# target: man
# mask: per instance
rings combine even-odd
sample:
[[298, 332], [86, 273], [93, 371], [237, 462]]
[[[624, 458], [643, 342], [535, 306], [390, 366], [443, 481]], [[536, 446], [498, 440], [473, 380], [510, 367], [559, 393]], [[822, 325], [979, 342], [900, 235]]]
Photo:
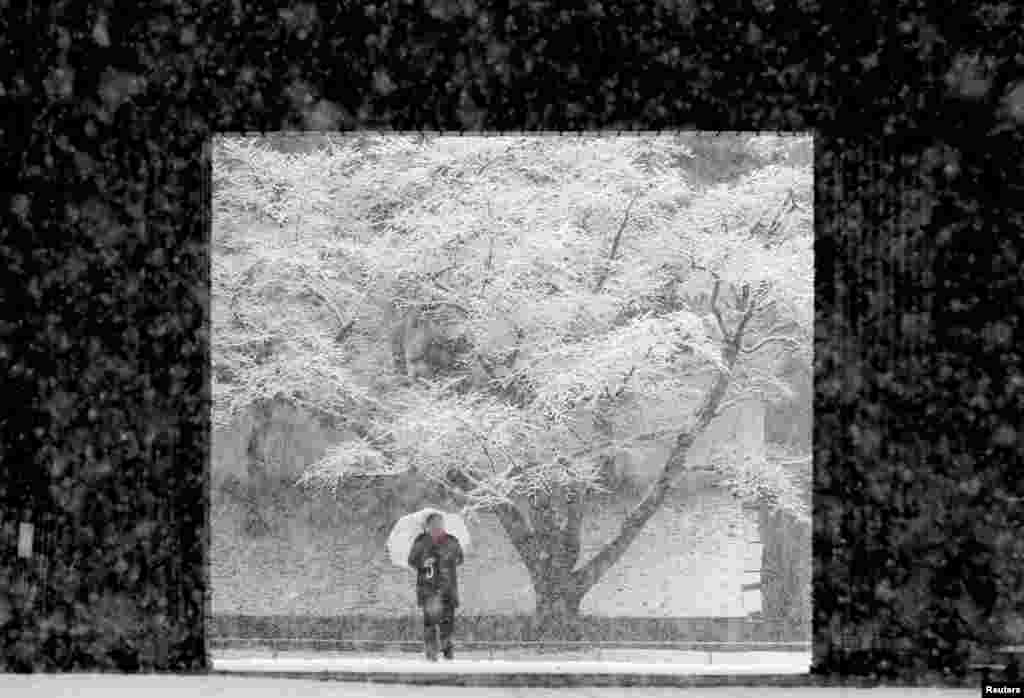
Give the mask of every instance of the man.
[[425, 532], [420, 534], [414, 542], [408, 560], [410, 567], [417, 569], [417, 603], [424, 609], [424, 628], [426, 657], [431, 661], [437, 661], [439, 648], [443, 653], [445, 658], [449, 660], [453, 658], [452, 636], [455, 610], [459, 603], [456, 572], [456, 566], [463, 564], [463, 552], [458, 539], [445, 531], [441, 514], [435, 512], [429, 515], [425, 523]]

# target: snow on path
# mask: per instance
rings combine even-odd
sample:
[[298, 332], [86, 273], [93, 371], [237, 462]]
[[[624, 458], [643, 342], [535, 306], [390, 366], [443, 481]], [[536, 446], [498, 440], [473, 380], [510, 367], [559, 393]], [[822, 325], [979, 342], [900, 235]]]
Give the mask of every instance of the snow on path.
[[[0, 696], [35, 698], [319, 698], [404, 698], [410, 694], [410, 687], [404, 685], [347, 683], [298, 680], [211, 676], [196, 677], [190, 676], [38, 675], [0, 675]], [[978, 689], [911, 688], [882, 688], [864, 689], [836, 687], [832, 688], [758, 687], [658, 688], [526, 688], [427, 686], [417, 686], [412, 690], [418, 698], [620, 698], [625, 695], [641, 698], [748, 698], [752, 695], [762, 698], [922, 698], [959, 698], [978, 695]]]
[[[657, 664], [712, 664], [716, 666], [724, 664], [797, 665], [808, 667], [811, 661], [811, 652], [775, 651], [740, 652], [726, 651], [716, 651], [639, 650], [616, 648], [575, 652], [562, 651], [557, 653], [542, 654], [535, 651], [517, 651], [504, 648], [493, 653], [479, 650], [462, 651], [457, 646], [456, 655], [460, 660], [481, 661], [500, 659], [515, 661], [601, 662]], [[312, 651], [286, 650], [275, 653], [261, 648], [215, 650], [212, 654], [214, 662], [240, 659], [251, 660], [258, 659], [273, 660], [316, 657], [322, 659], [343, 660], [373, 657], [390, 661], [423, 661], [419, 653], [405, 652], [360, 653], [316, 650]]]

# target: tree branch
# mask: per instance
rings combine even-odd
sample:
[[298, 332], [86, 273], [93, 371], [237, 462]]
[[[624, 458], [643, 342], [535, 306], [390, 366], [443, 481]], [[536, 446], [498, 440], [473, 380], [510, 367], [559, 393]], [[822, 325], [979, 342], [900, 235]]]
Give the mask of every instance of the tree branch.
[[716, 413], [718, 415], [722, 415], [730, 409], [739, 405], [755, 396], [754, 391], [747, 391], [727, 400], [726, 400], [719, 404]]
[[752, 298], [752, 302], [756, 304], [759, 308], [763, 308], [762, 304], [767, 298], [772, 289], [771, 284], [766, 281], [762, 281], [754, 291]]
[[627, 516], [615, 538], [604, 546], [602, 550], [582, 567], [572, 574], [574, 585], [583, 590], [591, 588], [622, 556], [646, 524], [662, 505], [669, 491], [671, 483], [680, 470], [676, 464], [685, 462], [685, 456], [693, 442], [693, 437], [687, 432], [685, 440], [681, 438], [674, 449], [667, 466], [642, 500]]
[[490, 273], [493, 267], [494, 249], [494, 244], [495, 236], [492, 235], [490, 242], [488, 256], [485, 263], [484, 276], [480, 290], [480, 297], [483, 297], [491, 280]]
[[488, 448], [486, 440], [478, 434], [476, 434], [474, 429], [472, 432], [475, 438], [480, 442], [481, 448], [491, 465], [495, 474], [498, 472], [498, 467]]
[[643, 443], [660, 440], [678, 431], [674, 428], [667, 428], [665, 429], [643, 433], [632, 437], [631, 441], [638, 443]]
[[527, 519], [516, 504], [508, 503], [495, 507], [493, 511], [512, 543], [522, 557], [527, 565], [532, 564], [535, 557], [534, 546], [535, 534]]
[[753, 346], [741, 348], [741, 352], [747, 354], [751, 354], [756, 352], [768, 344], [775, 342], [789, 344], [795, 349], [799, 349], [801, 346], [800, 342], [792, 338], [783, 336], [770, 336], [758, 342]]
[[[711, 268], [701, 264], [698, 264], [696, 258], [691, 254], [689, 255], [691, 270], [701, 271], [709, 274], [714, 278], [718, 279], [718, 274], [711, 269]], [[704, 233], [711, 234], [709, 229], [705, 228]]]
[[485, 372], [490, 380], [495, 380], [496, 376], [493, 368], [480, 353], [474, 353], [474, 357], [478, 363]]
[[621, 385], [611, 399], [618, 399], [623, 395], [628, 386], [630, 381], [635, 374], [637, 367], [634, 364], [624, 378]]
[[355, 324], [355, 319], [352, 319], [341, 327], [335, 337], [335, 341], [340, 344], [346, 340], [351, 334]]
[[684, 471], [690, 451], [698, 435], [702, 434], [717, 414], [731, 383], [732, 370], [737, 358], [746, 326], [757, 310], [756, 305], [749, 302], [749, 296], [745, 299], [746, 311], [740, 321], [734, 334], [730, 338], [715, 304], [720, 288], [720, 282], [716, 280], [712, 298], [712, 308], [724, 332], [727, 345], [723, 354], [726, 370], [719, 371], [714, 383], [697, 412], [693, 427], [680, 433], [662, 471], [643, 499], [627, 516], [617, 536], [583, 567], [573, 573], [573, 582], [585, 590], [591, 587], [619, 560], [647, 523], [661, 507], [679, 475]]
[[730, 383], [731, 368], [736, 355], [727, 357], [727, 371], [720, 371], [697, 414], [693, 427], [679, 434], [663, 469], [643, 499], [627, 516], [616, 537], [585, 565], [573, 573], [573, 582], [582, 590], [589, 589], [619, 560], [647, 523], [662, 506], [675, 481], [684, 470], [689, 453], [698, 435], [704, 431], [713, 419]]
[[452, 264], [437, 271], [431, 272], [427, 274], [427, 278], [429, 278], [434, 284], [441, 285], [438, 283], [438, 279], [445, 274], [457, 268], [458, 264]]
[[741, 311], [744, 307], [744, 303], [743, 298], [741, 294], [734, 284], [730, 284], [730, 290], [732, 294], [733, 298], [733, 305], [737, 311]]
[[[637, 192], [630, 201], [626, 209], [622, 220], [614, 238], [608, 257], [609, 264], [615, 260], [617, 256], [623, 233], [626, 227], [632, 207], [641, 195], [641, 192]], [[610, 274], [610, 266], [601, 273], [595, 284], [593, 292], [599, 293]]]
[[451, 301], [429, 301], [421, 303], [411, 303], [407, 305], [407, 309], [413, 309], [413, 308], [424, 311], [436, 308], [442, 306], [450, 307], [459, 312], [467, 316], [470, 316], [470, 311], [458, 303]]
[[[477, 430], [474, 425], [464, 419], [459, 418], [459, 421], [463, 423], [472, 436], [478, 440], [485, 455], [491, 463], [494, 469], [494, 473], [498, 475], [498, 467], [492, 456], [488, 447], [488, 439]], [[508, 462], [508, 465], [502, 475], [508, 478], [515, 477], [522, 469], [513, 457], [498, 443], [493, 445], [497, 447]]]
[[473, 492], [487, 489], [485, 481], [471, 476], [466, 470], [455, 468], [451, 468], [442, 478], [425, 473], [426, 478], [434, 480], [445, 486], [456, 495], [468, 501], [474, 501]]
[[344, 327], [346, 323], [345, 318], [331, 299], [318, 289], [310, 282], [306, 281], [303, 286], [319, 298], [325, 303], [335, 316], [340, 326]]
[[[534, 535], [527, 519], [516, 504], [508, 502], [491, 508], [514, 545], [521, 555], [528, 556], [533, 555], [530, 550]], [[445, 483], [457, 493], [465, 497], [475, 488], [473, 481], [463, 471], [453, 468], [446, 474]]]
[[741, 319], [733, 336], [729, 344], [728, 350], [729, 356], [728, 363], [731, 367], [741, 349], [743, 336], [747, 325], [758, 309], [754, 304], [748, 302], [746, 311]]
[[716, 279], [710, 301], [710, 308], [716, 319], [723, 336], [723, 340], [728, 341], [729, 337], [729, 334], [720, 310], [717, 306], [718, 295], [719, 295], [721, 285], [721, 281]]
[[476, 175], [478, 176], [482, 174], [486, 169], [506, 156], [513, 150], [512, 146], [510, 145], [503, 154], [495, 157], [487, 161], [477, 170]]

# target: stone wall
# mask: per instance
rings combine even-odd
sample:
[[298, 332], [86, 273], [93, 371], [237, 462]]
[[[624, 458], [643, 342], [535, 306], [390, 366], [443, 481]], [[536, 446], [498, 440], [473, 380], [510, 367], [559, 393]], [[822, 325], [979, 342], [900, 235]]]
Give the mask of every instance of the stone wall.
[[[249, 540], [240, 525], [242, 504], [229, 502], [215, 508], [211, 562], [214, 613], [332, 615], [358, 613], [401, 615], [415, 610], [411, 572], [391, 566], [383, 546], [391, 523], [400, 515], [421, 506], [440, 504], [435, 497], [406, 492], [401, 498], [369, 491], [344, 505], [354, 511], [306, 510], [285, 513], [270, 535]], [[756, 609], [740, 590], [759, 556], [756, 513], [747, 511], [705, 473], [683, 476], [661, 511], [654, 516], [621, 560], [583, 600], [582, 613], [607, 616], [744, 616]], [[535, 602], [527, 571], [496, 520], [485, 514], [471, 524], [476, 543], [461, 575], [464, 612], [482, 615], [531, 613]], [[295, 478], [338, 434], [327, 432], [290, 408], [278, 407], [273, 415], [274, 426], [262, 439], [261, 447], [274, 477]], [[645, 486], [663, 464], [669, 449], [657, 445], [632, 457], [627, 473], [637, 485], [636, 491], [595, 499], [585, 522], [582, 558], [587, 559], [615, 534], [626, 513], [641, 497]], [[715, 440], [740, 441], [751, 451], [763, 447], [764, 408], [752, 402], [717, 420], [698, 442], [691, 462], [702, 466]], [[251, 423], [233, 435], [214, 436], [214, 483], [229, 475], [245, 480], [250, 472], [243, 466]]]
[[[372, 514], [359, 520], [343, 516], [323, 526], [295, 517], [273, 535], [242, 542], [239, 522], [227, 507], [213, 519], [211, 566], [213, 612], [220, 613], [266, 615], [338, 615], [354, 613], [400, 615], [416, 611], [412, 572], [390, 565], [385, 550], [388, 522]], [[754, 533], [757, 522], [728, 495], [710, 487], [676, 494], [652, 520], [620, 561], [583, 601], [582, 613], [611, 616], [745, 616], [740, 588], [747, 541]], [[465, 614], [530, 614], [535, 600], [527, 571], [496, 520], [485, 514], [471, 524], [475, 542], [459, 578]], [[583, 558], [591, 556], [612, 534], [636, 498], [611, 497], [593, 502], [584, 533]]]

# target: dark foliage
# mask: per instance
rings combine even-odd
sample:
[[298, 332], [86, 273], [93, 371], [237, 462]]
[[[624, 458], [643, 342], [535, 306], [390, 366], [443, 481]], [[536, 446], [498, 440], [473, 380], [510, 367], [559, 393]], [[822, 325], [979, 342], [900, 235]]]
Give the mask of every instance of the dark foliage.
[[[809, 639], [800, 627], [780, 621], [755, 621], [739, 618], [645, 618], [580, 616], [575, 631], [543, 636], [545, 640], [608, 642], [805, 642]], [[210, 633], [215, 643], [231, 646], [242, 640], [300, 638], [329, 641], [414, 641], [420, 639], [422, 619], [413, 615], [390, 617], [353, 615], [335, 618], [315, 618], [299, 616], [264, 616], [218, 615], [211, 620]], [[465, 642], [537, 641], [542, 637], [535, 616], [459, 616], [460, 639]]]
[[792, 0], [746, 5], [684, 3], [351, 3], [291, 7], [177, 1], [122, 13], [96, 3], [10, 4], [3, 9], [0, 154], [9, 186], [0, 215], [0, 369], [5, 393], [0, 415], [0, 514], [5, 522], [31, 519], [51, 542], [31, 565], [17, 560], [9, 546], [0, 550], [0, 654], [7, 670], [134, 669], [196, 670], [206, 668], [204, 618], [208, 440], [206, 319], [208, 292], [203, 144], [213, 132], [383, 125], [403, 129], [637, 128], [818, 129], [818, 336], [816, 376], [815, 623], [817, 672], [941, 677], [963, 673], [971, 646], [991, 646], [1021, 632], [1020, 425], [1024, 380], [1020, 374], [1022, 94], [1019, 75], [1021, 8], [990, 3], [851, 3]]

